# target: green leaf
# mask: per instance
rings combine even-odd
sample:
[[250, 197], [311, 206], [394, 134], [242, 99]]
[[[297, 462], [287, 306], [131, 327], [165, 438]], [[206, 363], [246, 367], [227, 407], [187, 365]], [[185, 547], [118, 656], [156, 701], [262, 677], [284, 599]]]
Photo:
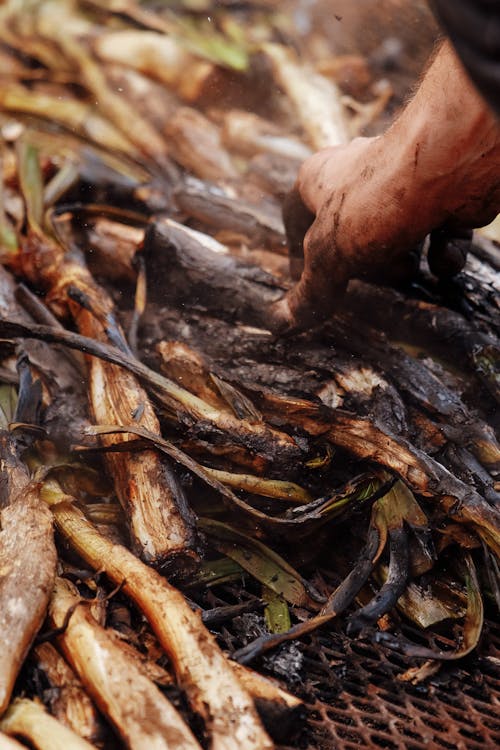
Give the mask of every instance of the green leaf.
[[17, 389], [11, 384], [2, 383], [0, 386], [0, 429], [5, 430], [7, 429], [10, 422], [12, 422], [16, 407], [17, 401]]
[[19, 172], [22, 192], [26, 205], [28, 220], [31, 229], [40, 229], [43, 221], [43, 186], [42, 175], [39, 160], [39, 153], [36, 147], [22, 140], [18, 147]]
[[199, 519], [198, 524], [200, 529], [206, 533], [213, 541], [215, 547], [236, 562], [256, 579], [290, 603], [296, 606], [306, 606], [311, 604], [311, 589], [298, 573], [284, 559], [261, 542], [242, 533], [227, 524], [210, 519]]
[[262, 592], [262, 598], [266, 603], [264, 614], [267, 627], [270, 633], [285, 633], [291, 628], [291, 622], [289, 608], [287, 604], [283, 598], [265, 585]]
[[17, 236], [14, 230], [9, 225], [6, 220], [0, 225], [0, 249], [4, 254], [11, 255], [17, 254], [18, 248]]
[[202, 564], [197, 572], [193, 574], [189, 581], [189, 586], [212, 586], [243, 578], [245, 572], [239, 564], [227, 557], [216, 560], [207, 561]]
[[214, 29], [214, 24], [208, 20], [203, 23], [196, 22], [191, 19], [178, 19], [175, 30], [174, 35], [181, 44], [192, 52], [213, 62], [240, 72], [247, 71], [249, 64], [249, 56], [245, 47], [232, 41]]

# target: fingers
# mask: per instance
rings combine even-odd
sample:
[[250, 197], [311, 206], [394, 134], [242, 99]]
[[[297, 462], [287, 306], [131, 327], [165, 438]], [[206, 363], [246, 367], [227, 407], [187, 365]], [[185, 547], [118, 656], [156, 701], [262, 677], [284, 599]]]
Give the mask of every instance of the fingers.
[[336, 236], [344, 193], [339, 194], [337, 208], [332, 204], [339, 182], [341, 186], [346, 181], [341, 169], [348, 149], [350, 167], [347, 173], [351, 174], [353, 159], [357, 160], [369, 139], [358, 138], [346, 147], [335, 147], [322, 150], [305, 161], [300, 170], [295, 188], [286, 198], [283, 208], [283, 216], [289, 247], [291, 277], [299, 283], [278, 303], [271, 310], [271, 326], [277, 333], [296, 328], [304, 329], [316, 325], [329, 316], [347, 284], [350, 272], [345, 257], [336, 245]]
[[284, 201], [282, 210], [289, 251], [289, 256], [290, 272], [293, 280], [298, 280], [303, 272], [304, 264], [304, 248], [303, 250], [304, 237], [314, 221], [315, 215], [307, 208], [302, 200], [298, 187], [296, 185], [293, 190], [287, 195]]
[[315, 216], [320, 209], [323, 200], [322, 196], [326, 182], [324, 178], [324, 170], [328, 168], [338, 149], [334, 148], [329, 148], [315, 154], [302, 164], [296, 184], [293, 189], [286, 197], [283, 204], [282, 212], [289, 249], [290, 272], [293, 280], [299, 280], [304, 267], [304, 255], [303, 244], [306, 233], [314, 222]]
[[346, 288], [349, 277], [349, 271], [340, 254], [336, 252], [333, 241], [334, 232], [328, 232], [325, 236], [324, 221], [320, 216], [313, 224], [307, 233], [304, 242], [305, 266], [300, 279], [284, 298], [273, 306], [271, 312], [271, 329], [278, 333], [294, 330], [303, 330], [318, 325], [330, 315]]
[[430, 243], [428, 253], [428, 262], [431, 272], [440, 279], [446, 279], [451, 278], [459, 273], [465, 266], [467, 255], [472, 243], [472, 230], [468, 229], [451, 229], [444, 227], [433, 230], [430, 236]]
[[335, 306], [341, 300], [346, 284], [331, 283], [327, 288], [319, 289], [313, 281], [302, 278], [295, 287], [286, 294], [284, 298], [272, 306], [268, 321], [269, 329], [278, 334], [282, 334], [305, 330], [312, 328], [322, 323], [332, 312]]

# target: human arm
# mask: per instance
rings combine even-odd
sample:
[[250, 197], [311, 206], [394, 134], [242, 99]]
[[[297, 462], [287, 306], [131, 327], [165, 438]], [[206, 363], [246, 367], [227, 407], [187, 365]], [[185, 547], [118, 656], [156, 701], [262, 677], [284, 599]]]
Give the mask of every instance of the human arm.
[[[307, 327], [329, 315], [338, 301], [350, 278], [365, 278], [389, 282], [405, 274], [411, 265], [411, 249], [432, 230], [445, 224], [449, 227], [480, 226], [492, 219], [500, 209], [500, 130], [495, 116], [476, 89], [449, 42], [444, 42], [427, 71], [416, 94], [388, 131], [377, 138], [357, 139], [347, 146], [321, 151], [305, 162], [298, 175], [294, 210], [299, 211], [299, 195], [313, 222], [304, 239], [304, 268], [300, 281], [274, 309], [275, 328]], [[296, 215], [292, 222], [289, 215], [287, 225], [301, 224]], [[292, 246], [300, 246], [300, 238], [292, 237]]]

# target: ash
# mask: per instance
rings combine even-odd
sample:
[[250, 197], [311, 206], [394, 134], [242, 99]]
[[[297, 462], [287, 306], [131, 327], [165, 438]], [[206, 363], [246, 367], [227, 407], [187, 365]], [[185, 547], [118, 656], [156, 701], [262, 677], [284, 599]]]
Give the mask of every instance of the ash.
[[276, 654], [263, 658], [263, 666], [277, 677], [283, 678], [290, 684], [301, 682], [302, 678], [302, 671], [304, 663], [304, 656], [302, 652], [295, 643], [284, 644]]

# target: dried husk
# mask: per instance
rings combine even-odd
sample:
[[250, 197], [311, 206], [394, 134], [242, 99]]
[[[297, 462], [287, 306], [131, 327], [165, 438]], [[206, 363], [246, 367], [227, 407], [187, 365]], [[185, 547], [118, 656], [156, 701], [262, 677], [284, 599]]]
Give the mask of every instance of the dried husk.
[[293, 162], [299, 162], [304, 160], [312, 154], [311, 150], [297, 138], [287, 135], [278, 127], [271, 122], [250, 112], [233, 109], [223, 115], [222, 141], [229, 147], [248, 156], [253, 156], [260, 153], [269, 154], [283, 157]]
[[99, 716], [96, 708], [85, 691], [83, 685], [66, 661], [51, 643], [44, 642], [34, 646], [32, 653], [32, 657], [38, 668], [43, 671], [51, 688], [50, 711], [59, 721], [71, 729], [81, 737], [92, 743], [99, 741], [102, 731], [102, 721]]
[[164, 130], [172, 156], [175, 160], [190, 172], [201, 179], [216, 181], [233, 180], [238, 177], [238, 173], [229, 154], [224, 147], [221, 141], [221, 137], [218, 127], [201, 113], [194, 109], [187, 107], [179, 107], [175, 113], [168, 121]]
[[295, 108], [298, 117], [312, 147], [315, 151], [331, 146], [338, 146], [349, 142], [350, 135], [345, 113], [338, 87], [331, 81], [300, 62], [293, 51], [277, 44], [265, 43], [262, 50], [270, 61], [277, 84], [285, 91]]
[[89, 139], [100, 146], [128, 154], [134, 155], [134, 148], [122, 133], [104, 118], [91, 106], [76, 99], [62, 100], [61, 98], [44, 93], [32, 91], [16, 83], [9, 82], [3, 85], [0, 94], [0, 109], [10, 112], [23, 113], [27, 115], [39, 117], [51, 121], [55, 118], [60, 125]]
[[49, 613], [54, 627], [59, 628], [65, 623], [69, 610], [75, 607], [63, 632], [58, 639], [58, 643], [102, 713], [107, 717], [126, 746], [132, 750], [166, 750], [173, 747], [183, 750], [199, 750], [200, 746], [179, 714], [154, 684], [148, 679], [116, 638], [97, 623], [90, 610], [89, 603], [81, 600], [75, 588], [68, 582], [60, 578], [56, 580]]
[[[65, 253], [63, 248], [44, 233], [38, 224], [40, 218], [32, 213], [40, 187], [36, 152], [28, 147], [21, 155], [21, 173], [25, 198], [31, 209], [31, 228], [23, 244], [19, 261], [31, 281], [49, 290], [48, 296], [56, 311], [63, 313], [70, 309], [79, 329], [88, 336], [105, 342], [112, 333], [121, 344], [126, 340], [114, 317], [113, 303], [108, 296], [93, 280], [80, 253], [74, 248], [72, 253]], [[127, 520], [135, 547], [144, 558], [159, 565], [166, 563], [169, 558], [181, 555], [188, 566], [193, 564], [195, 556], [192, 550], [193, 536], [188, 520], [184, 519], [177, 505], [177, 500], [168, 483], [167, 470], [154, 452], [144, 452], [139, 456], [108, 455], [106, 459], [119, 498], [126, 511]], [[98, 421], [105, 421], [110, 418], [120, 423], [128, 422], [135, 413], [137, 423], [148, 425], [154, 431], [159, 432], [159, 424], [148, 397], [132, 375], [120, 369], [92, 358], [88, 362], [88, 387], [92, 412]], [[75, 304], [70, 298], [75, 289], [82, 304]]]
[[46, 712], [42, 704], [37, 701], [17, 698], [9, 707], [0, 724], [0, 729], [10, 735], [22, 737], [38, 750], [96, 750], [96, 746], [81, 738], [70, 729]]
[[272, 747], [272, 743], [264, 731], [258, 718], [251, 698], [241, 685], [212, 637], [202, 624], [199, 616], [189, 608], [183, 596], [155, 571], [142, 563], [127, 549], [105, 539], [74, 505], [52, 486], [46, 489], [43, 496], [53, 503], [51, 507], [58, 530], [84, 560], [96, 570], [104, 570], [112, 582], [122, 586], [122, 590], [142, 611], [171, 660], [179, 686], [184, 690], [193, 710], [204, 718], [211, 741], [213, 750], [232, 750], [235, 741], [246, 750], [261, 750]]
[[53, 537], [52, 521], [45, 505], [40, 499], [38, 486], [29, 483], [29, 477], [17, 457], [15, 444], [5, 432], [0, 437], [0, 455], [2, 463], [2, 496], [0, 500], [0, 629], [4, 646], [0, 651], [0, 716], [5, 711], [21, 666], [44, 619], [55, 574], [57, 557]]

